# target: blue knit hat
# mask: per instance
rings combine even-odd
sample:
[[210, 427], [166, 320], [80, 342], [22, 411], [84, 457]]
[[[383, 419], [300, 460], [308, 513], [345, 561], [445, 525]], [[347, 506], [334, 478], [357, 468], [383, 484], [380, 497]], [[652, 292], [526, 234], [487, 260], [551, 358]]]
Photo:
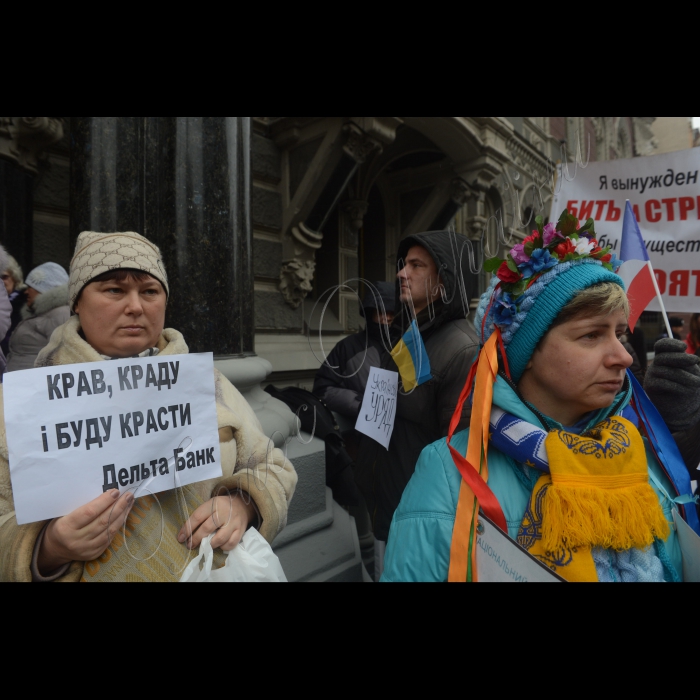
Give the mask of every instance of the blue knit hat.
[[583, 228], [566, 211], [556, 228], [553, 223], [544, 228], [542, 220], [538, 219], [538, 229], [525, 243], [515, 247], [506, 261], [495, 259], [487, 263], [487, 270], [500, 272], [495, 276], [488, 291], [482, 296], [474, 322], [484, 344], [498, 327], [501, 331], [513, 380], [519, 382], [537, 346], [550, 329], [563, 309], [583, 290], [602, 283], [614, 283], [625, 289], [624, 281], [615, 273], [621, 263], [608, 249], [600, 249], [595, 238], [594, 222], [590, 219]]

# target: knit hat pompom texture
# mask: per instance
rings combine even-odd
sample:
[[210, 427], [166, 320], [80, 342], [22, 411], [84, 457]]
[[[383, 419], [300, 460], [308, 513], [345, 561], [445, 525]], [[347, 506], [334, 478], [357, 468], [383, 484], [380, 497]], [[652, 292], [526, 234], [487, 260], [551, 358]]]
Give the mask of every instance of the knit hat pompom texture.
[[168, 278], [159, 248], [143, 236], [133, 232], [115, 233], [108, 234], [93, 232], [82, 232], [78, 238], [75, 255], [71, 263], [70, 274], [70, 303], [72, 309], [80, 293], [87, 284], [100, 275], [115, 270], [132, 269], [145, 272], [160, 281], [169, 296]]
[[50, 262], [42, 265], [36, 268], [30, 272], [25, 281], [26, 285], [43, 294], [53, 289], [66, 285], [69, 280], [68, 275], [63, 267], [55, 263]]
[[[619, 276], [608, 270], [598, 260], [585, 259], [559, 264], [538, 279], [525, 293], [519, 301], [519, 310], [511, 325], [501, 330], [506, 349], [512, 377], [515, 382], [519, 382], [539, 343], [551, 328], [562, 310], [582, 291], [600, 283], [614, 283], [625, 289], [625, 284]], [[496, 330], [493, 314], [493, 304], [501, 295], [498, 278], [494, 277], [489, 290], [482, 296], [476, 316], [475, 323], [479, 333], [483, 332], [482, 342], [486, 342]]]

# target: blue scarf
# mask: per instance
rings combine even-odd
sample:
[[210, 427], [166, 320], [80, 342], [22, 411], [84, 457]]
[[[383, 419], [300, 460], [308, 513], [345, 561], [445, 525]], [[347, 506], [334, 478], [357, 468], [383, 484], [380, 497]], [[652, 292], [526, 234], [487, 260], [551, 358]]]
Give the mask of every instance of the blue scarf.
[[495, 448], [519, 463], [545, 473], [550, 473], [549, 460], [545, 444], [548, 432], [508, 413], [493, 405], [490, 422], [491, 431], [490, 442]]

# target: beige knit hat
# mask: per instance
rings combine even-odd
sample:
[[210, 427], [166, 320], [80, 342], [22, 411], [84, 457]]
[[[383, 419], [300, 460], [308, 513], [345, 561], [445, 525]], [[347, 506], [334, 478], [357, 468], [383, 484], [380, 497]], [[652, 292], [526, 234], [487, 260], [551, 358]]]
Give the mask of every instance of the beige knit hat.
[[168, 278], [159, 248], [144, 237], [135, 232], [113, 233], [82, 232], [78, 238], [75, 254], [70, 266], [70, 278], [69, 287], [71, 308], [73, 308], [78, 297], [83, 288], [98, 276], [113, 270], [130, 269], [138, 270], [148, 273], [162, 283], [167, 295], [169, 295]]

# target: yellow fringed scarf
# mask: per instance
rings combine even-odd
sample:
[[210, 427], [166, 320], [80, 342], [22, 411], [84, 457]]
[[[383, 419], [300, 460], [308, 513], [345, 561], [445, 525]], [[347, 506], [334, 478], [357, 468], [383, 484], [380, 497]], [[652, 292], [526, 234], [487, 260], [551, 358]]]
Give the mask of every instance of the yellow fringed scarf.
[[664, 541], [670, 536], [670, 527], [649, 481], [645, 446], [637, 429], [628, 421], [618, 416], [605, 421], [583, 437], [564, 431], [555, 431], [549, 434], [546, 444], [551, 473], [538, 481], [519, 533], [518, 542], [532, 555], [567, 580], [573, 582], [598, 582], [591, 549], [598, 547], [620, 551], [649, 548], [657, 538]]

